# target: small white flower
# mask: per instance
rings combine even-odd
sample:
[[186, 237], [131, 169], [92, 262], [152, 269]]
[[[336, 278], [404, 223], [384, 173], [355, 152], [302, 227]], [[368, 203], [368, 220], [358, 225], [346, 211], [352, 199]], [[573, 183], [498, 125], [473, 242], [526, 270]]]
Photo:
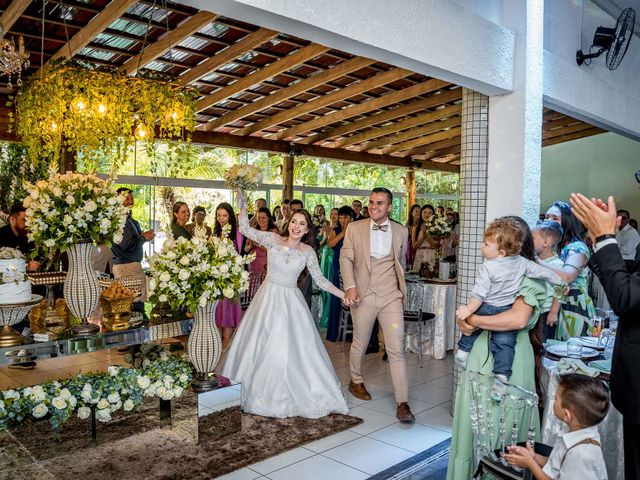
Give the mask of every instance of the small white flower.
[[163, 272], [160, 276], [160, 281], [163, 282], [169, 282], [171, 279], [171, 275], [167, 272]]
[[222, 264], [219, 268], [219, 271], [224, 274], [229, 272], [229, 268], [226, 264]]
[[47, 406], [42, 403], [40, 403], [33, 408], [32, 413], [33, 416], [38, 419], [43, 417], [48, 413], [48, 409]]
[[108, 401], [113, 404], [118, 403], [120, 400], [120, 396], [118, 392], [114, 392], [114, 393], [109, 394], [107, 398]]
[[101, 409], [96, 412], [96, 417], [98, 421], [105, 423], [111, 421], [111, 413], [109, 409]]
[[97, 208], [97, 204], [92, 200], [88, 200], [87, 202], [86, 200], [84, 207], [87, 212], [92, 212], [96, 210]]
[[120, 370], [120, 367], [111, 365], [113, 366], [111, 366], [108, 367], [108, 373], [113, 377], [117, 376]]
[[75, 202], [75, 200], [73, 196], [71, 195], [67, 195], [65, 199], [65, 202], [69, 205], [73, 205]]
[[227, 287], [223, 289], [223, 294], [225, 297], [230, 299], [234, 297], [234, 292], [233, 288]]
[[77, 415], [79, 419], [83, 420], [89, 418], [89, 417], [91, 413], [91, 409], [88, 407], [83, 406], [78, 409]]
[[183, 281], [188, 279], [190, 276], [190, 272], [187, 270], [181, 269], [178, 274], [178, 278]]
[[4, 392], [4, 398], [7, 399], [18, 399], [20, 398], [20, 394], [18, 391], [14, 390], [8, 390]]
[[111, 405], [110, 410], [111, 412], [115, 412], [121, 408], [122, 406], [122, 402], [120, 401], [117, 402]]
[[52, 403], [51, 401], [53, 407], [59, 410], [65, 409], [67, 406], [65, 399], [59, 396], [54, 398], [53, 397]]
[[150, 379], [146, 376], [138, 376], [137, 381], [138, 386], [143, 389], [147, 389], [150, 385], [151, 383]]
[[49, 248], [53, 248], [55, 245], [55, 241], [52, 239], [48, 239], [44, 241], [44, 245]]
[[180, 375], [179, 380], [182, 383], [186, 383], [188, 381], [189, 377], [186, 373], [184, 373]]
[[97, 406], [98, 409], [105, 409], [110, 407], [110, 403], [107, 399], [103, 398], [101, 398], [98, 403]]
[[46, 394], [43, 389], [41, 385], [37, 385], [32, 388], [31, 396], [32, 398], [35, 402], [42, 402], [46, 399]]
[[180, 258], [179, 263], [185, 266], [189, 265], [190, 261], [188, 257], [186, 255]]
[[168, 300], [168, 298], [166, 294], [163, 294], [159, 296], [159, 301], [162, 302], [167, 302]]
[[77, 403], [77, 399], [73, 396], [72, 396], [67, 400], [71, 407], [74, 408], [76, 407]]
[[129, 411], [133, 410], [134, 406], [134, 402], [130, 399], [129, 399], [125, 401], [123, 406], [125, 411]]
[[66, 400], [72, 398], [72, 395], [68, 388], [63, 388], [60, 392], [60, 397]]
[[175, 397], [176, 398], [180, 398], [182, 394], [184, 389], [180, 386], [175, 386], [173, 389], [173, 393]]

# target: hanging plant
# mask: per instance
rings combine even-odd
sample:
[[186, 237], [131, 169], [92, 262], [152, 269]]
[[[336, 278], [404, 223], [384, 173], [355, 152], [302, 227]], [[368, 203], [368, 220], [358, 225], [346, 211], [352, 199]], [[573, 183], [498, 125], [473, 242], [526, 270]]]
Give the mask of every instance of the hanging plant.
[[62, 148], [83, 152], [101, 148], [108, 149], [113, 148], [123, 141], [127, 142], [137, 140], [154, 141], [156, 125], [161, 137], [179, 136], [185, 131], [192, 131], [195, 127], [196, 95], [176, 83], [121, 75], [117, 72], [85, 67], [68, 61], [52, 62], [44, 67], [42, 76], [31, 81], [19, 95], [16, 102], [17, 119], [16, 128], [32, 161], [44, 156], [57, 160]]

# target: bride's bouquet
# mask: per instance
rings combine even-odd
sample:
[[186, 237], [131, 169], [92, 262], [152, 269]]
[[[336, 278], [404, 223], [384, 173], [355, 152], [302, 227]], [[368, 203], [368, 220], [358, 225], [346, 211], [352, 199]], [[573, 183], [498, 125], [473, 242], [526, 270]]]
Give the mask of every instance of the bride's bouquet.
[[448, 237], [451, 233], [451, 227], [444, 216], [432, 215], [429, 219], [425, 221], [425, 228], [427, 235], [428, 235], [435, 240], [440, 240]]
[[227, 188], [234, 190], [256, 190], [262, 180], [261, 170], [257, 167], [252, 165], [234, 165], [225, 172], [224, 177]]

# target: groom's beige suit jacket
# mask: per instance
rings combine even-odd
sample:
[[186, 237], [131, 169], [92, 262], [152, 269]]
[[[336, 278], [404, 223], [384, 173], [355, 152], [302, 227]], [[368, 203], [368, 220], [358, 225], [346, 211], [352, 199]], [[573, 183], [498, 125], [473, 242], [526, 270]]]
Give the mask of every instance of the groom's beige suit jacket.
[[[340, 268], [344, 286], [345, 291], [348, 287], [355, 286], [360, 297], [366, 296], [371, 279], [371, 261], [370, 242], [371, 220], [369, 218], [353, 222], [348, 225], [340, 255]], [[405, 226], [392, 220], [390, 223], [392, 232], [392, 248], [398, 287], [405, 302], [407, 296], [405, 279], [404, 274], [408, 232]]]

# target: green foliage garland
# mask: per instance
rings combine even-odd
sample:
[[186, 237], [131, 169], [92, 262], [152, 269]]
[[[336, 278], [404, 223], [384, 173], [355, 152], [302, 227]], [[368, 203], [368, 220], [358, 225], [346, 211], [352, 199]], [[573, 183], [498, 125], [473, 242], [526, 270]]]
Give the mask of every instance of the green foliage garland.
[[34, 163], [41, 155], [58, 159], [61, 148], [82, 152], [100, 148], [112, 149], [123, 139], [153, 141], [155, 134], [154, 128], [157, 124], [161, 136], [179, 136], [185, 131], [192, 131], [195, 127], [196, 95], [176, 83], [124, 76], [115, 72], [109, 72], [81, 67], [66, 61], [45, 66], [41, 77], [32, 80], [20, 94], [16, 100], [17, 120], [16, 126], [31, 159]]

